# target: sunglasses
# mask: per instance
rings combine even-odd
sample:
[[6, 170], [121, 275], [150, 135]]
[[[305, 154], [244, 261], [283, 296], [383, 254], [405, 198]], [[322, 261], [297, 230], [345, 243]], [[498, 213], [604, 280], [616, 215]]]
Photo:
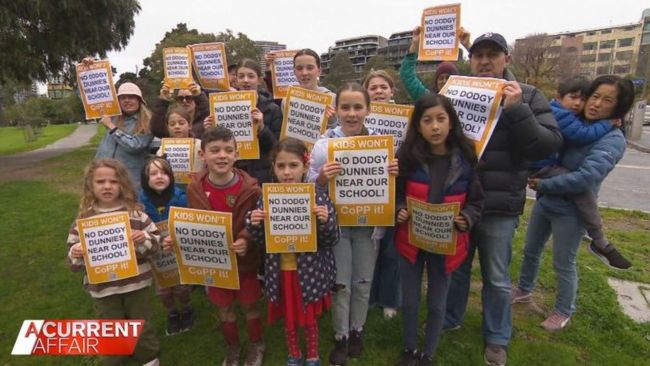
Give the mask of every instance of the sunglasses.
[[178, 96], [174, 99], [179, 102], [190, 102], [194, 100], [193, 97], [194, 96]]

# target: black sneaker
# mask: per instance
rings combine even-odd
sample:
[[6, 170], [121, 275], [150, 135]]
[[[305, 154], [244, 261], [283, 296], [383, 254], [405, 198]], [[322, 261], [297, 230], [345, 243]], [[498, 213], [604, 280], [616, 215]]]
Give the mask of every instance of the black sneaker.
[[187, 307], [182, 311], [180, 315], [181, 317], [181, 331], [183, 332], [188, 331], [192, 329], [194, 324], [193, 310], [191, 307]]
[[405, 348], [402, 354], [398, 363], [397, 362], [397, 366], [418, 366], [419, 362], [420, 356], [417, 350]]
[[329, 361], [330, 365], [335, 366], [344, 366], [347, 364], [348, 350], [348, 341], [347, 337], [343, 337], [343, 338], [335, 340], [334, 349], [330, 353], [329, 357]]
[[593, 241], [589, 244], [589, 251], [595, 255], [608, 266], [611, 268], [622, 270], [626, 270], [631, 267], [631, 263], [622, 255], [616, 249], [613, 245], [609, 244], [604, 248], [601, 248], [595, 245]]
[[175, 310], [170, 313], [168, 313], [167, 320], [167, 322], [165, 334], [168, 336], [175, 335], [179, 333], [181, 329], [181, 318], [179, 312]]
[[351, 358], [360, 358], [364, 349], [363, 345], [362, 336], [362, 332], [354, 330], [350, 331], [350, 336], [348, 344], [348, 356]]
[[419, 358], [417, 366], [432, 366], [434, 365], [434, 361], [432, 356], [427, 355], [423, 353], [422, 353]]

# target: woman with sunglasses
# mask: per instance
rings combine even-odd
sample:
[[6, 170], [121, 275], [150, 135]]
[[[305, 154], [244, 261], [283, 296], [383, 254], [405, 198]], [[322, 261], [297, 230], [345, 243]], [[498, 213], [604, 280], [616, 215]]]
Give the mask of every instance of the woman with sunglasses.
[[154, 136], [160, 138], [169, 137], [167, 126], [165, 118], [170, 104], [175, 100], [177, 106], [185, 110], [192, 117], [192, 129], [191, 133], [193, 137], [198, 138], [202, 136], [204, 130], [203, 121], [209, 114], [209, 102], [207, 96], [202, 91], [199, 85], [195, 83], [191, 83], [187, 89], [180, 89], [174, 98], [173, 91], [168, 85], [164, 84], [161, 89], [159, 97], [152, 107], [151, 130]]

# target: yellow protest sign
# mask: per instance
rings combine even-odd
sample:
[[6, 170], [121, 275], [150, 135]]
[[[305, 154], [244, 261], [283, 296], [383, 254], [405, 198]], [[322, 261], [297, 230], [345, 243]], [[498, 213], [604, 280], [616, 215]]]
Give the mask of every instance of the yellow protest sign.
[[259, 159], [260, 154], [259, 149], [259, 141], [257, 135], [257, 128], [254, 128], [251, 112], [256, 107], [257, 99], [257, 91], [237, 91], [235, 92], [213, 93], [209, 94], [210, 104], [210, 110], [216, 125], [221, 125], [231, 130], [235, 137], [240, 160], [255, 159]]
[[116, 116], [122, 114], [117, 97], [115, 87], [113, 83], [111, 66], [108, 60], [102, 60], [86, 66], [82, 63], [76, 64], [76, 71], [77, 81], [87, 120], [103, 117], [103, 115], [110, 116]]
[[169, 215], [170, 234], [172, 238], [182, 284], [196, 284], [231, 289], [239, 289], [239, 281], [236, 254], [229, 249], [233, 242], [231, 213], [175, 207], [171, 207]]
[[317, 222], [313, 209], [315, 205], [315, 187], [313, 183], [297, 183], [293, 184], [271, 183], [263, 183], [263, 190], [264, 208], [267, 213], [265, 224], [266, 253], [275, 253], [315, 252], [317, 248]]
[[161, 141], [161, 151], [166, 155], [166, 159], [171, 165], [176, 183], [189, 184], [191, 181], [190, 173], [195, 172], [196, 170], [196, 163], [194, 159], [196, 155], [196, 149], [198, 148], [195, 144], [195, 138], [163, 138]]
[[172, 89], [187, 89], [193, 81], [190, 57], [190, 49], [183, 47], [163, 48], [164, 82]]
[[[170, 252], [168, 253], [160, 250], [151, 257], [152, 272], [157, 283], [160, 288], [166, 288], [175, 286], [180, 284], [180, 278], [178, 270], [178, 266], [176, 261], [175, 252]], [[168, 222], [166, 219], [165, 221], [157, 222], [156, 225], [161, 234], [161, 239], [169, 235]]]
[[458, 202], [442, 204], [432, 204], [407, 197], [407, 209], [410, 214], [408, 228], [409, 242], [413, 245], [423, 250], [437, 254], [452, 255], [456, 254], [456, 241], [457, 233], [454, 227], [454, 218], [460, 213], [460, 205]]
[[388, 103], [370, 102], [370, 113], [366, 118], [364, 123], [366, 127], [372, 130], [379, 135], [390, 136], [394, 136], [394, 148], [396, 152], [402, 144], [405, 138], [408, 126], [414, 107], [410, 105], [403, 105]]
[[191, 52], [193, 66], [200, 84], [203, 88], [210, 89], [228, 90], [230, 86], [229, 81], [227, 58], [224, 43], [217, 42], [211, 43], [196, 44], [187, 46]]
[[393, 136], [355, 136], [357, 137], [336, 138], [328, 140], [328, 162], [338, 161], [342, 166], [342, 172], [334, 178], [329, 181], [329, 188], [330, 196], [336, 208], [339, 226], [394, 226], [395, 194], [395, 177], [388, 174], [388, 165], [394, 158]]
[[428, 8], [424, 10], [422, 15], [420, 37], [418, 56], [418, 60], [423, 61], [457, 61], [459, 57], [459, 42], [460, 14], [461, 4], [446, 5]]
[[474, 141], [477, 155], [480, 158], [487, 145], [502, 111], [501, 104], [503, 97], [503, 87], [506, 81], [502, 79], [478, 77], [468, 77], [452, 75], [440, 91], [441, 94], [451, 99], [460, 121], [465, 135]]
[[296, 138], [306, 143], [308, 147], [312, 147], [315, 143], [326, 130], [328, 119], [326, 113], [327, 107], [333, 103], [333, 96], [330, 94], [308, 90], [300, 87], [290, 86], [287, 93], [287, 97], [284, 106], [281, 138], [290, 137]]
[[136, 276], [139, 274], [134, 244], [131, 239], [131, 232], [129, 215], [125, 212], [119, 212], [99, 215], [88, 218], [76, 220], [78, 231], [84, 254], [84, 260], [89, 283], [94, 284], [109, 282]]
[[270, 65], [271, 69], [273, 92], [273, 97], [276, 99], [281, 99], [286, 97], [290, 86], [300, 85], [294, 72], [294, 62], [293, 64], [294, 57], [297, 51], [293, 50], [282, 50], [280, 51], [276, 51], [270, 52], [275, 56], [272, 64]]

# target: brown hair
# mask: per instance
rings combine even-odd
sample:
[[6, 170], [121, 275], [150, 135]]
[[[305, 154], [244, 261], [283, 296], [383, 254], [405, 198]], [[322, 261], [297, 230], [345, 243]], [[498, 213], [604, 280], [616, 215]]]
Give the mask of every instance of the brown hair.
[[276, 178], [273, 170], [273, 166], [277, 157], [280, 152], [285, 152], [293, 154], [299, 157], [305, 166], [309, 163], [310, 158], [308, 149], [304, 142], [295, 138], [289, 137], [285, 137], [276, 143], [273, 147], [269, 154], [269, 158], [272, 165], [271, 169], [272, 169], [271, 175]]
[[137, 201], [137, 197], [134, 189], [132, 185], [129, 172], [124, 164], [117, 160], [109, 158], [94, 159], [85, 169], [83, 189], [82, 196], [79, 208], [78, 218], [84, 218], [94, 214], [94, 204], [97, 202], [93, 192], [93, 183], [95, 171], [99, 168], [106, 167], [114, 170], [118, 178], [120, 186], [120, 196], [121, 204], [131, 213], [138, 210], [142, 210], [143, 206]]
[[243, 67], [251, 69], [256, 73], [259, 78], [263, 77], [262, 76], [262, 73], [260, 65], [255, 61], [252, 59], [248, 58], [244, 58], [238, 62], [236, 66], [237, 73], [239, 69]]
[[[348, 91], [353, 92], [357, 92], [362, 93], [366, 102], [366, 106], [369, 110], [370, 106], [370, 98], [367, 90], [363, 87], [357, 82], [346, 82], [337, 90], [335, 99], [337, 110], [338, 108], [338, 104], [340, 99], [340, 95], [344, 92]], [[365, 135], [369, 135], [369, 132], [364, 123], [362, 127], [359, 135], [363, 136]]]
[[169, 119], [172, 114], [176, 114], [185, 119], [188, 123], [190, 128], [189, 133], [190, 136], [193, 136], [191, 126], [192, 128], [192, 117], [189, 112], [187, 112], [184, 108], [180, 107], [177, 107], [172, 109], [166, 114], [165, 119], [165, 123], [168, 127]]
[[307, 49], [302, 49], [297, 52], [294, 56], [293, 60], [295, 65], [295, 61], [297, 57], [307, 55], [307, 56], [311, 56], [315, 59], [317, 67], [320, 69], [321, 67], [321, 62], [320, 57], [314, 50], [305, 48]]
[[367, 90], [369, 85], [370, 80], [377, 77], [384, 79], [389, 85], [391, 89], [394, 89], [395, 85], [393, 78], [390, 75], [387, 71], [383, 70], [371, 70], [364, 79], [362, 83], [363, 88]]

